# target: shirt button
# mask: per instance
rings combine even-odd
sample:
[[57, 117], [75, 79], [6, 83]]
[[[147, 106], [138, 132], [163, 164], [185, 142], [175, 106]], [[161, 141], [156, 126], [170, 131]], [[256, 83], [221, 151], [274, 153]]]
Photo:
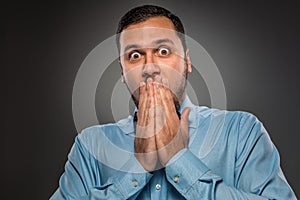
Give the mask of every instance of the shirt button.
[[174, 176], [173, 181], [176, 183], [180, 182], [179, 181], [179, 176]]
[[160, 184], [156, 184], [155, 188], [157, 189], [155, 190], [160, 190], [161, 189], [161, 185]]
[[135, 179], [133, 182], [132, 180], [132, 185], [133, 187], [137, 187], [138, 183]]

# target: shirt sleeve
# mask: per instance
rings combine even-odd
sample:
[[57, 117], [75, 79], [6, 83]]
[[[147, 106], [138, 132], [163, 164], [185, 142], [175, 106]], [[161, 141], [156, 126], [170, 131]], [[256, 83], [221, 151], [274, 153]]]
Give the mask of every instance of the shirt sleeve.
[[137, 167], [141, 167], [133, 155], [121, 170], [117, 171], [113, 176], [109, 177], [105, 183], [101, 183], [100, 170], [98, 162], [86, 149], [81, 143], [78, 137], [77, 137], [68, 157], [68, 160], [65, 166], [65, 171], [61, 177], [59, 183], [59, 187], [49, 200], [72, 199], [80, 200], [95, 199], [134, 199], [141, 192], [143, 188], [149, 181], [152, 176], [152, 174], [140, 169], [138, 171], [142, 173], [135, 173], [129, 168]]
[[254, 120], [251, 117], [243, 120], [239, 134], [235, 167], [235, 185], [229, 185], [224, 182], [221, 176], [215, 173], [210, 169], [195, 155], [187, 149], [182, 150], [175, 155], [169, 162], [166, 167], [166, 175], [169, 182], [176, 188], [179, 193], [187, 199], [242, 199], [244, 200], [249, 199], [253, 200], [268, 199], [282, 199], [293, 200], [297, 198], [284, 177], [280, 168], [279, 155], [275, 147], [271, 141], [266, 131], [258, 120]]

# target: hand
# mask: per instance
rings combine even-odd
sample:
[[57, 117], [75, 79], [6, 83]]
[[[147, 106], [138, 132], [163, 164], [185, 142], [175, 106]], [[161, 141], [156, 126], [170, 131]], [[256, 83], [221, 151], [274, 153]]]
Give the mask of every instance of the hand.
[[166, 82], [163, 84], [157, 80], [154, 84], [153, 81], [150, 77], [147, 81], [147, 87], [145, 83], [141, 83], [140, 90], [139, 110], [137, 114], [138, 122], [136, 127], [135, 148], [135, 155], [137, 159], [146, 171], [152, 171], [155, 169], [158, 159], [163, 166], [166, 166], [167, 162], [179, 151], [182, 149], [187, 148], [188, 144], [188, 119], [190, 108], [186, 108], [181, 115], [181, 120], [179, 120], [175, 107], [171, 92]]
[[169, 160], [179, 151], [183, 149], [188, 147], [188, 119], [190, 108], [187, 108], [182, 112], [181, 119], [178, 118], [170, 89], [169, 89], [167, 81], [162, 81], [165, 83], [163, 84], [155, 82], [154, 93], [154, 99], [156, 107], [155, 114], [155, 122], [156, 132], [155, 137], [156, 147], [158, 151], [158, 157], [161, 164], [165, 167]]
[[135, 156], [145, 170], [149, 171], [153, 171], [156, 166], [158, 158], [157, 153], [155, 139], [155, 105], [153, 91], [154, 86], [153, 85], [153, 80], [149, 79], [147, 82], [147, 87], [145, 83], [141, 83], [140, 88], [140, 92], [139, 109], [137, 115], [138, 119], [136, 127], [136, 134], [134, 142], [135, 152]]

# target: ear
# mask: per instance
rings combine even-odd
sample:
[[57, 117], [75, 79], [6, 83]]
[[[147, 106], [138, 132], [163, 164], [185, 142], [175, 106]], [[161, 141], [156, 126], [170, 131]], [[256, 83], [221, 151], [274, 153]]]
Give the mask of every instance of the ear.
[[121, 79], [122, 83], [126, 83], [125, 82], [123, 71], [122, 71], [121, 75]]
[[122, 71], [121, 74], [121, 79], [122, 83], [125, 83], [124, 75], [122, 65], [120, 59], [119, 57], [118, 62], [120, 66]]
[[185, 61], [186, 59], [187, 68], [187, 72], [190, 73], [192, 72], [191, 61], [189, 54], [189, 49], [186, 49], [185, 55], [186, 53], [185, 57], [186, 57]]

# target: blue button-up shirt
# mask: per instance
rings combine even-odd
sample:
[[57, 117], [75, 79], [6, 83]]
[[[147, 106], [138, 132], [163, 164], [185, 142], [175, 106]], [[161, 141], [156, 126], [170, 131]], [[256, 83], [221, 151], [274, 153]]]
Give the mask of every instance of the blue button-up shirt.
[[165, 168], [159, 168], [152, 173], [145, 171], [134, 156], [134, 143], [135, 129], [133, 117], [131, 116], [116, 123], [110, 124], [93, 126], [83, 130], [76, 138], [75, 142], [68, 156], [68, 160], [65, 166], [65, 171], [60, 179], [59, 187], [50, 199], [158, 199], [220, 199], [224, 200], [231, 199], [281, 199], [285, 200], [296, 199], [295, 195], [285, 179], [280, 167], [279, 154], [262, 124], [256, 117], [249, 113], [226, 111], [193, 105], [187, 97], [181, 107], [180, 113], [186, 107], [190, 107], [191, 111], [189, 115], [189, 147], [180, 151], [168, 162]]

